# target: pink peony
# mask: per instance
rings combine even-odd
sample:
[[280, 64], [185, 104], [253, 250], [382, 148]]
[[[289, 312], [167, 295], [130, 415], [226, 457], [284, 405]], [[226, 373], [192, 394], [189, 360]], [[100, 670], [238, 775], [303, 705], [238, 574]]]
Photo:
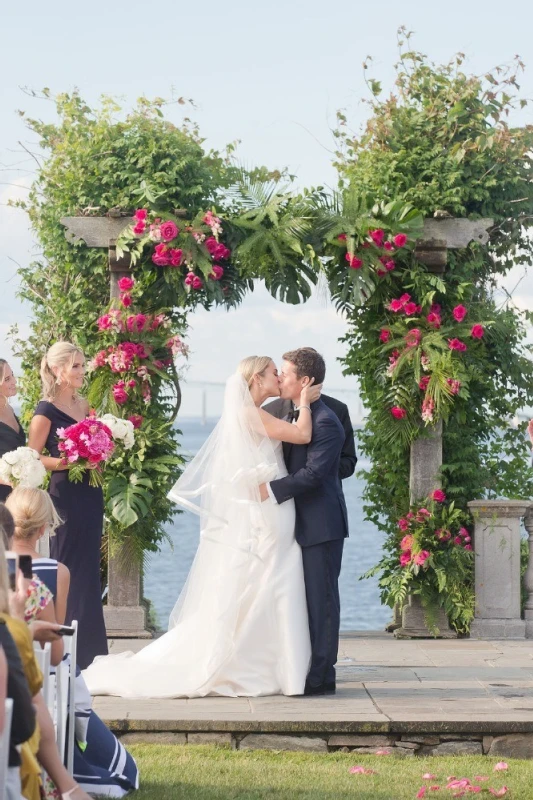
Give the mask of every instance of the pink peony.
[[391, 259], [391, 260], [386, 261], [385, 265], [386, 271], [390, 271], [394, 270], [396, 265], [394, 260]]
[[405, 335], [405, 340], [407, 347], [415, 347], [419, 345], [421, 338], [421, 332], [418, 328], [413, 328]]
[[166, 244], [160, 243], [154, 248], [154, 252], [152, 255], [152, 262], [158, 266], [168, 266], [170, 263], [169, 253], [169, 249]]
[[399, 557], [399, 562], [402, 567], [404, 567], [408, 565], [411, 561], [411, 551], [407, 551], [402, 553], [401, 553]]
[[430, 556], [430, 552], [426, 550], [422, 550], [414, 556], [413, 560], [416, 565], [422, 566]]
[[141, 427], [143, 421], [143, 417], [141, 415], [137, 414], [133, 414], [128, 417], [128, 420], [132, 423], [134, 428], [137, 429]]
[[484, 334], [484, 327], [480, 324], [474, 324], [471, 330], [471, 337], [474, 338], [479, 339], [483, 338]]
[[456, 338], [452, 338], [454, 339], [448, 340], [448, 347], [452, 350], [463, 352], [467, 350], [467, 346], [460, 340]]
[[406, 302], [404, 305], [404, 311], [407, 316], [411, 316], [417, 312], [418, 308], [417, 304], [411, 301], [410, 302]]
[[363, 263], [361, 259], [356, 256], [346, 252], [345, 258], [348, 262], [351, 269], [358, 269], [362, 267]]
[[444, 492], [440, 489], [435, 489], [430, 495], [430, 499], [434, 500], [434, 501], [442, 503], [446, 500], [446, 496]]
[[409, 294], [405, 293], [399, 298], [403, 305], [404, 304], [411, 300], [411, 296]]
[[142, 222], [146, 221], [148, 213], [147, 209], [137, 209], [132, 218], [138, 222]]
[[391, 332], [390, 330], [386, 328], [382, 328], [380, 332], [379, 340], [384, 343], [388, 342], [391, 336]]
[[169, 252], [169, 262], [170, 266], [177, 267], [181, 266], [183, 255], [183, 251], [180, 249], [172, 248]]
[[126, 326], [129, 332], [139, 332], [144, 329], [148, 319], [146, 315], [142, 314], [138, 314], [129, 316], [126, 321]]
[[138, 222], [137, 222], [133, 228], [133, 233], [137, 234], [135, 235], [140, 235], [144, 233], [145, 231], [146, 226], [144, 222], [140, 221]]
[[173, 221], [169, 220], [162, 223], [160, 227], [160, 234], [162, 239], [167, 242], [175, 238], [178, 234], [179, 230], [176, 224]]
[[113, 324], [113, 318], [108, 314], [106, 314], [97, 319], [97, 324], [99, 331], [110, 329]]
[[467, 313], [467, 308], [463, 305], [457, 305], [452, 312], [454, 318], [458, 323], [462, 322], [465, 317]]
[[375, 229], [368, 232], [374, 244], [381, 248], [384, 238], [384, 231], [381, 229]]
[[409, 529], [410, 524], [409, 520], [405, 518], [401, 518], [398, 522], [398, 527], [399, 527], [401, 531], [405, 531]]
[[118, 282], [118, 287], [121, 292], [128, 292], [132, 290], [135, 284], [135, 280], [130, 277], [122, 277]]
[[398, 233], [400, 234], [396, 234], [393, 238], [394, 245], [399, 248], [400, 248], [404, 247], [407, 241], [407, 236], [402, 233]]
[[123, 307], [127, 308], [131, 306], [132, 302], [132, 300], [131, 295], [127, 293], [123, 293], [120, 298], [120, 301]]
[[431, 312], [427, 315], [426, 320], [429, 325], [435, 329], [440, 328], [441, 323], [441, 319], [438, 313], [434, 312]]
[[184, 280], [186, 286], [192, 286], [193, 281], [196, 276], [195, 276], [194, 272], [190, 272], [186, 274], [185, 281]]
[[411, 552], [414, 540], [412, 535], [408, 534], [401, 539], [400, 545], [400, 549], [404, 552]]
[[388, 307], [390, 311], [397, 312], [401, 311], [402, 310], [404, 305], [401, 300], [402, 299], [393, 299], [390, 303]]
[[218, 281], [222, 278], [224, 274], [224, 270], [221, 266], [217, 265], [213, 265], [212, 271], [209, 276], [212, 280]]
[[202, 279], [198, 276], [194, 276], [194, 277], [191, 284], [193, 289], [197, 290], [202, 288], [203, 284], [203, 283]]
[[396, 406], [395, 406], [390, 409], [391, 413], [394, 418], [399, 420], [404, 418], [407, 414], [406, 410], [400, 407]]
[[128, 396], [125, 390], [124, 385], [125, 387], [124, 381], [120, 381], [112, 387], [113, 396], [116, 402], [121, 405], [127, 402]]

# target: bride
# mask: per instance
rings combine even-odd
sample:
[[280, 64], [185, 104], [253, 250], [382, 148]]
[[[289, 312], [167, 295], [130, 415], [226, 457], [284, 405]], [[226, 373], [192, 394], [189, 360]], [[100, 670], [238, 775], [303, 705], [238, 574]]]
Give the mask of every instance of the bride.
[[200, 543], [185, 585], [170, 618], [168, 632], [135, 654], [131, 652], [97, 658], [83, 674], [91, 693], [154, 698], [221, 696], [302, 695], [310, 659], [310, 644], [301, 551], [294, 538], [295, 510], [292, 499], [278, 506], [270, 500], [260, 503], [259, 484], [287, 475], [281, 443], [307, 444], [312, 437], [311, 403], [319, 397], [319, 388], [309, 384], [302, 390], [299, 420], [293, 424], [276, 418], [260, 407], [267, 398], [280, 395], [277, 369], [271, 358], [253, 356], [243, 360], [226, 385], [223, 414], [214, 431], [169, 493], [169, 497], [181, 506], [200, 515]]

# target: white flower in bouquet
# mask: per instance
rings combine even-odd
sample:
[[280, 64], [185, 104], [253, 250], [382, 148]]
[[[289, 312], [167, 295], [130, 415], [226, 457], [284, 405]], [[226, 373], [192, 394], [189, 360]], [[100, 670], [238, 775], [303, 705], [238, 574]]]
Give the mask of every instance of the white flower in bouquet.
[[135, 440], [133, 423], [131, 421], [117, 417], [111, 414], [106, 414], [99, 418], [101, 422], [107, 426], [111, 431], [114, 440], [120, 442], [126, 450], [131, 449]]
[[3, 455], [0, 459], [0, 480], [7, 484], [14, 486], [18, 485], [28, 488], [38, 488], [42, 485], [46, 475], [46, 470], [41, 461], [38, 453], [34, 449], [27, 447], [20, 447]]

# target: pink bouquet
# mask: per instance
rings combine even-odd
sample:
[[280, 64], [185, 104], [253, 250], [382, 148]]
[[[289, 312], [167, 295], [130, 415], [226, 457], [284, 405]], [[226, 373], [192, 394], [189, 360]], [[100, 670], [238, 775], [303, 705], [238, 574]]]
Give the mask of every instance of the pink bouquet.
[[82, 481], [86, 469], [89, 469], [89, 483], [93, 486], [102, 486], [101, 466], [109, 459], [114, 450], [115, 446], [112, 433], [110, 428], [93, 415], [67, 428], [62, 428], [57, 431], [59, 439], [58, 448], [62, 456], [62, 462], [69, 465], [69, 480], [76, 482]]

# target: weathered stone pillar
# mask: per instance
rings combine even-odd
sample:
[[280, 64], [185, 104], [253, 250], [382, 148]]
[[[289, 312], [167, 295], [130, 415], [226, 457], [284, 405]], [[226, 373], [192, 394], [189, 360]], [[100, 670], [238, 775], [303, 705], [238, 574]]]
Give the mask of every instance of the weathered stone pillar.
[[533, 639], [533, 502], [528, 509], [525, 516], [525, 526], [528, 533], [529, 539], [528, 543], [529, 547], [529, 560], [527, 569], [524, 578], [524, 586], [527, 596], [524, 613], [525, 619], [525, 634], [527, 639]]
[[520, 521], [530, 507], [530, 501], [510, 500], [481, 500], [471, 501], [468, 506], [475, 519], [474, 541], [475, 561], [475, 618], [472, 624], [470, 634], [474, 638], [521, 639], [525, 638], [526, 624], [521, 618], [520, 539]]
[[410, 457], [410, 481], [409, 485], [410, 495], [410, 500], [412, 504], [425, 499], [435, 489], [440, 487], [440, 471], [442, 464], [442, 420], [436, 425], [427, 429], [427, 436], [419, 437], [411, 444]]

